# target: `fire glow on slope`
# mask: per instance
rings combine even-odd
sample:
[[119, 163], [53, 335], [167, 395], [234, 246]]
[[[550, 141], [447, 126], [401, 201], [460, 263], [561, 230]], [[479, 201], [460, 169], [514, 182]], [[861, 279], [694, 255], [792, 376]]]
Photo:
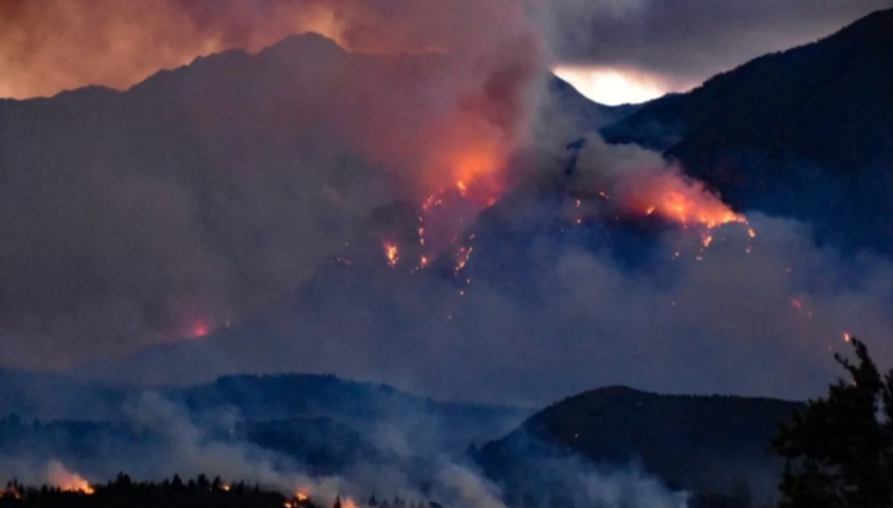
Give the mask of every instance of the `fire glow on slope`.
[[717, 196], [708, 191], [702, 183], [672, 172], [666, 172], [661, 174], [647, 173], [632, 177], [621, 186], [619, 198], [624, 208], [648, 215], [656, 214], [685, 226], [701, 226], [711, 229], [730, 223], [746, 224], [747, 220], [743, 215], [735, 213]]

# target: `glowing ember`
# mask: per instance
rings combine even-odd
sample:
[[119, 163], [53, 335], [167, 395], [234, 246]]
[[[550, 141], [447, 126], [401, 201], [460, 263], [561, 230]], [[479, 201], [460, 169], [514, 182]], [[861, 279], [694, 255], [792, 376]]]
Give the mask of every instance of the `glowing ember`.
[[468, 191], [467, 185], [466, 185], [464, 181], [460, 180], [456, 182], [456, 187], [459, 191], [462, 196], [466, 196]]
[[703, 246], [706, 248], [710, 246], [712, 244], [713, 240], [713, 236], [711, 235], [707, 235], [703, 240]]
[[196, 339], [206, 337], [209, 333], [209, 327], [207, 323], [203, 320], [199, 320], [194, 323], [190, 332], [190, 337]]
[[748, 234], [750, 238], [755, 238], [756, 236], [756, 235], [755, 231], [751, 228], [748, 229]]
[[439, 194], [432, 194], [426, 199], [422, 206], [423, 211], [428, 212], [432, 210], [433, 208], [441, 206], [443, 203], [443, 201]]
[[399, 251], [398, 247], [394, 244], [384, 244], [384, 251], [388, 264], [391, 268], [395, 267], [399, 261]]
[[77, 492], [89, 495], [95, 492], [92, 486], [88, 483], [86, 479], [75, 473], [68, 471], [60, 461], [51, 461], [48, 466], [48, 483], [56, 486], [64, 491], [71, 492]]
[[844, 338], [845, 342], [851, 342], [852, 338], [852, 336], [848, 333], [845, 332], [844, 334]]
[[21, 493], [16, 486], [8, 486], [4, 491], [0, 492], [0, 499], [6, 498], [21, 499], [22, 497]]
[[473, 247], [467, 247], [463, 246], [459, 248], [456, 257], [457, 263], [455, 269], [455, 273], [457, 274], [463, 270], [466, 267], [471, 255], [473, 251]]
[[420, 261], [420, 267], [422, 268], [426, 268], [429, 263], [429, 259], [425, 256], [421, 256]]

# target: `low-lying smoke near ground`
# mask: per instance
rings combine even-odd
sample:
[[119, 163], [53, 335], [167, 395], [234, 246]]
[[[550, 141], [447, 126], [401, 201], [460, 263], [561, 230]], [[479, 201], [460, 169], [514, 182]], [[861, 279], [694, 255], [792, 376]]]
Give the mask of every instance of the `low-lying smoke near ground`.
[[[182, 406], [157, 393], [145, 392], [127, 400], [124, 406], [126, 418], [118, 423], [132, 435], [127, 439], [105, 435], [121, 448], [108, 451], [106, 455], [85, 455], [76, 449], [57, 448], [55, 452], [65, 455], [64, 461], [57, 458], [43, 459], [38, 455], [10, 455], [0, 458], [0, 476], [17, 479], [19, 484], [56, 486], [64, 491], [92, 494], [96, 483], [102, 484], [120, 471], [128, 471], [135, 481], [168, 477], [194, 478], [199, 475], [218, 476], [228, 483], [242, 481], [278, 491], [288, 496], [310, 496], [315, 502], [330, 506], [338, 497], [348, 506], [369, 506], [367, 499], [378, 497], [386, 503], [393, 497], [413, 504], [435, 502], [449, 506], [504, 507], [503, 494], [497, 486], [482, 475], [468, 457], [460, 458], [444, 449], [426, 456], [392, 447], [394, 438], [376, 440], [374, 431], [370, 436], [380, 451], [398, 456], [387, 463], [356, 460], [344, 465], [336, 475], [311, 474], [306, 465], [296, 464], [289, 454], [264, 448], [237, 437], [221, 437], [218, 431], [234, 432], [227, 427], [245, 423], [240, 414], [230, 414], [221, 421], [200, 423]], [[631, 502], [651, 508], [682, 507], [687, 497], [685, 492], [670, 492], [657, 481], [635, 469], [608, 472], [570, 460], [554, 461], [550, 468], [553, 480], [566, 482], [574, 502], [609, 508], [626, 506]]]

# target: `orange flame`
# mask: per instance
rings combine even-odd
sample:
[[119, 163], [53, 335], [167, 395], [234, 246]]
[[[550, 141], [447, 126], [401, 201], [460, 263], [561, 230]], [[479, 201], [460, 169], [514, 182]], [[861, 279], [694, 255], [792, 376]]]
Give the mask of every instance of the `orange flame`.
[[[684, 226], [701, 226], [711, 229], [730, 223], [748, 224], [745, 216], [736, 213], [716, 195], [706, 189], [703, 183], [687, 177], [674, 170], [656, 173], [648, 171], [636, 172], [623, 179], [619, 193], [619, 201], [625, 209], [635, 211], [644, 215], [657, 214], [664, 218], [678, 223]], [[756, 235], [751, 228], [748, 233], [752, 238]]]
[[388, 266], [392, 268], [396, 267], [399, 261], [399, 250], [396, 244], [385, 243], [384, 250], [385, 256], [387, 260]]
[[88, 481], [76, 473], [69, 472], [60, 461], [51, 461], [48, 466], [48, 483], [59, 487], [62, 491], [77, 492], [89, 495], [95, 492], [93, 488]]

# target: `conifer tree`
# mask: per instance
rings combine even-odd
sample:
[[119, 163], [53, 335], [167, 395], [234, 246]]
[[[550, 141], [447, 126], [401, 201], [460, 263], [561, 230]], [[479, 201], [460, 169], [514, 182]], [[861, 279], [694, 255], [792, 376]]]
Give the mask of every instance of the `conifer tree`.
[[893, 371], [882, 377], [862, 342], [852, 338], [857, 364], [836, 353], [835, 359], [847, 372], [851, 379], [839, 381], [831, 386], [826, 397], [809, 401], [806, 410], [797, 414], [789, 424], [779, 425], [779, 433], [772, 443], [773, 450], [786, 461], [780, 487], [782, 498], [780, 508], [890, 508], [893, 504]]

